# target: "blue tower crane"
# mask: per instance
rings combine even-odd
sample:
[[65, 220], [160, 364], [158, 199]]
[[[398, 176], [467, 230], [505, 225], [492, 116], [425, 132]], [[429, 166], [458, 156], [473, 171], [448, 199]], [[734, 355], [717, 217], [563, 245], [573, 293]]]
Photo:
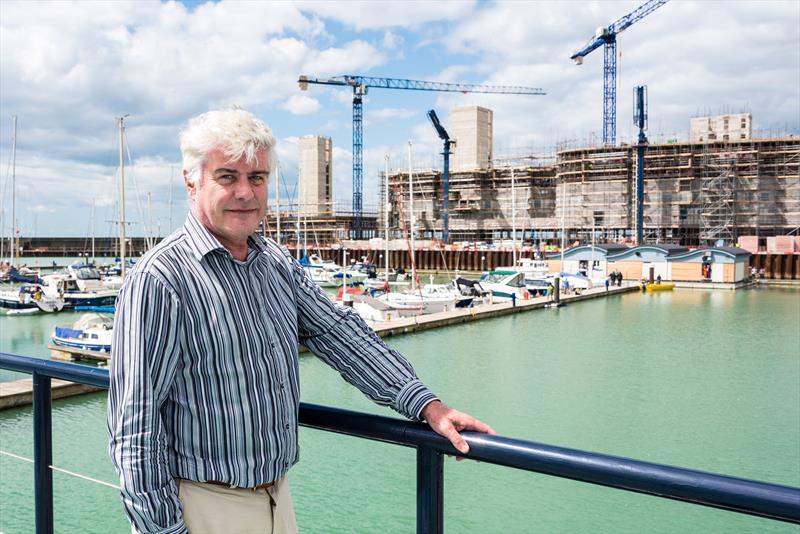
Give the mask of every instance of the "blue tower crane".
[[492, 86], [469, 84], [434, 82], [404, 79], [360, 76], [356, 75], [344, 75], [328, 78], [319, 78], [304, 76], [299, 76], [298, 83], [301, 90], [307, 90], [309, 84], [314, 84], [353, 87], [353, 128], [352, 135], [353, 157], [353, 193], [352, 208], [353, 212], [352, 233], [355, 239], [362, 238], [362, 226], [363, 146], [363, 96], [367, 94], [368, 88], [373, 88], [449, 92], [507, 94], [545, 95], [543, 89], [515, 86]]
[[431, 109], [428, 111], [427, 115], [438, 135], [443, 141], [443, 192], [443, 221], [442, 240], [446, 245], [449, 241], [449, 161], [451, 152], [451, 148], [455, 143], [441, 124], [435, 111]]
[[642, 245], [644, 236], [643, 227], [644, 219], [643, 215], [644, 193], [644, 181], [645, 151], [648, 144], [648, 140], [644, 132], [647, 128], [647, 86], [636, 86], [634, 89], [634, 124], [638, 127], [639, 131], [637, 143], [637, 165], [636, 188], [636, 245]]
[[589, 43], [570, 57], [579, 65], [583, 63], [583, 58], [600, 46], [604, 44], [604, 88], [603, 111], [603, 144], [612, 146], [616, 144], [616, 76], [617, 72], [616, 59], [616, 41], [617, 35], [658, 8], [665, 4], [669, 0], [649, 0], [630, 13], [622, 17], [607, 27], [601, 27], [597, 29], [595, 36]]

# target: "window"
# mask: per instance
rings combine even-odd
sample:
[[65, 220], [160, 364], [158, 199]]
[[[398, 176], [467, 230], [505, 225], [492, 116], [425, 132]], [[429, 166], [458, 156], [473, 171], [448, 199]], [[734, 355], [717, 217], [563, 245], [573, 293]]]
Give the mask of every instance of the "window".
[[746, 134], [742, 133], [741, 135], [740, 133], [740, 139], [746, 139]]
[[683, 221], [687, 219], [688, 217], [688, 207], [684, 206], [679, 207], [679, 219]]
[[761, 192], [760, 195], [760, 200], [763, 201], [769, 201], [770, 199], [770, 193], [768, 192]]

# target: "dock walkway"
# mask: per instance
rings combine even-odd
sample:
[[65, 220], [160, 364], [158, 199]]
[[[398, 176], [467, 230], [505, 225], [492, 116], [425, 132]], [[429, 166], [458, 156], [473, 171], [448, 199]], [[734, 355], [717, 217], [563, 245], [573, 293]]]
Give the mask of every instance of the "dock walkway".
[[[538, 298], [517, 300], [514, 306], [510, 301], [481, 305], [476, 307], [436, 313], [427, 315], [398, 319], [386, 322], [369, 324], [380, 337], [389, 337], [417, 332], [458, 324], [545, 308], [551, 302], [547, 296]], [[20, 380], [0, 383], [0, 410], [32, 404], [32, 379], [28, 378]], [[636, 283], [628, 283], [620, 287], [611, 287], [607, 290], [603, 287], [594, 288], [578, 294], [561, 295], [560, 302], [564, 304], [616, 294], [620, 294], [640, 290]], [[53, 399], [61, 398], [98, 391], [97, 388], [54, 379], [52, 383]], [[97, 354], [73, 354], [73, 356], [97, 357]], [[300, 346], [301, 352], [306, 352], [305, 347]]]

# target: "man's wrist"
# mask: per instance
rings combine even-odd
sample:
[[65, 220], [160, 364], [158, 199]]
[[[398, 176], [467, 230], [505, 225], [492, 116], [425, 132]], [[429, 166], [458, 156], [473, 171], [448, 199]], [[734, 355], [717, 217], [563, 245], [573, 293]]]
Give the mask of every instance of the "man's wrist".
[[432, 410], [436, 410], [440, 406], [444, 404], [438, 399], [432, 399], [427, 403], [425, 404], [420, 412], [420, 419], [428, 421], [428, 416]]

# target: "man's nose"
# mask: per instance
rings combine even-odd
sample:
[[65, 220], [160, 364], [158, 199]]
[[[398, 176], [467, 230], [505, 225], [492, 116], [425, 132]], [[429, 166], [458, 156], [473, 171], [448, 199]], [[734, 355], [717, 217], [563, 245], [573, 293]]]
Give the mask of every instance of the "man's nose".
[[247, 178], [237, 180], [235, 190], [234, 189], [235, 198], [238, 200], [249, 200], [253, 198], [254, 194], [252, 186]]

